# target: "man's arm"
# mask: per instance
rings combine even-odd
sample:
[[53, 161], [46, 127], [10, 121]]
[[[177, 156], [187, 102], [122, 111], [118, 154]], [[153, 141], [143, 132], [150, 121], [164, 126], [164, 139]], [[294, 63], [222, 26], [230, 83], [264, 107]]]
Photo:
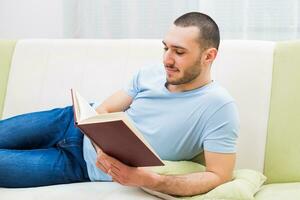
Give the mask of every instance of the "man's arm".
[[158, 180], [156, 184], [151, 189], [162, 192], [170, 194], [184, 196], [188, 196], [200, 194], [205, 193], [213, 189], [219, 185], [226, 182], [231, 180], [235, 162], [235, 154], [225, 154], [209, 152], [205, 151], [206, 170], [205, 172], [201, 172], [184, 175], [178, 176], [161, 176]]
[[102, 113], [118, 112], [126, 110], [129, 107], [133, 100], [134, 99], [125, 92], [126, 91], [120, 90], [119, 90], [102, 102], [96, 109], [97, 113], [101, 114]]
[[214, 153], [205, 151], [206, 171], [184, 175], [176, 176], [159, 175], [143, 168], [130, 167], [104, 153], [99, 155], [96, 165], [105, 172], [112, 176], [113, 180], [123, 185], [131, 186], [144, 187], [161, 192], [174, 195], [183, 196], [188, 196], [200, 194], [207, 192], [221, 184], [231, 180], [235, 162], [235, 154], [230, 154]]

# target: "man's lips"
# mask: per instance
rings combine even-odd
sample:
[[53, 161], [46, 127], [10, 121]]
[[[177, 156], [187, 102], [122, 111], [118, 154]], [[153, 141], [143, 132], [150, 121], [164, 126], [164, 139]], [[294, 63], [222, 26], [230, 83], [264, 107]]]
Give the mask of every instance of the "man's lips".
[[176, 68], [166, 67], [165, 68], [168, 74], [172, 74], [175, 73], [180, 71]]

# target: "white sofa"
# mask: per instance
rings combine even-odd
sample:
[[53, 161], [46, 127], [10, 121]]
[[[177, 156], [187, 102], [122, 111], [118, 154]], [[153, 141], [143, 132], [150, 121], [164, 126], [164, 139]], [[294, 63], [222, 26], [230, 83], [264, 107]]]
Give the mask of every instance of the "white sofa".
[[[39, 40], [21, 40], [17, 41], [11, 60], [3, 111], [3, 118], [23, 113], [59, 107], [71, 104], [70, 88], [75, 88], [91, 102], [101, 101], [113, 92], [121, 87], [128, 81], [135, 70], [142, 66], [155, 63], [162, 63], [163, 48], [161, 40], [136, 40], [132, 39], [124, 40], [45, 40]], [[265, 155], [269, 119], [273, 69], [275, 42], [259, 41], [227, 40], [221, 42], [219, 53], [213, 67], [213, 78], [225, 86], [236, 100], [240, 114], [241, 124], [240, 134], [238, 142], [238, 148], [236, 168], [248, 168], [264, 172], [265, 167]], [[35, 188], [17, 189], [0, 188], [0, 199], [6, 200], [17, 199], [27, 200], [40, 199], [74, 199], [78, 200], [89, 199], [158, 199], [148, 194], [138, 188], [126, 187], [114, 183], [102, 182], [82, 183]], [[300, 184], [296, 188], [300, 189]]]

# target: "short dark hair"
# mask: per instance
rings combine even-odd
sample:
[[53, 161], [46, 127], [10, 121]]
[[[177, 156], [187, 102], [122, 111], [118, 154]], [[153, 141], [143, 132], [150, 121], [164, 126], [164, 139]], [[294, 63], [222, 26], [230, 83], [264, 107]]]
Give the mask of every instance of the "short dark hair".
[[190, 12], [181, 16], [174, 21], [174, 25], [182, 27], [187, 27], [194, 26], [198, 28], [200, 33], [199, 36], [199, 41], [203, 46], [204, 48], [208, 48], [213, 47], [217, 49], [218, 49], [220, 41], [220, 35], [218, 26], [214, 20], [212, 18], [205, 14], [198, 12]]

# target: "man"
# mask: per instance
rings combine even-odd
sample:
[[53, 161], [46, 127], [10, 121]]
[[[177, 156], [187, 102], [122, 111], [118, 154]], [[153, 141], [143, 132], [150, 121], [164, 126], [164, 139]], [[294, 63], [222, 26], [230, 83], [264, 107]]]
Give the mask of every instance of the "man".
[[166, 176], [157, 174], [143, 168], [130, 167], [104, 153], [86, 137], [82, 138], [80, 131], [73, 126], [72, 111], [70, 107], [18, 116], [0, 122], [0, 136], [5, 139], [0, 141], [0, 180], [0, 186], [11, 187], [23, 187], [85, 181], [107, 181], [112, 180], [123, 185], [144, 187], [165, 193], [182, 196], [189, 196], [206, 192], [225, 182], [231, 180], [235, 161], [235, 146], [238, 130], [238, 119], [236, 105], [230, 95], [219, 85], [211, 79], [211, 66], [216, 56], [220, 40], [218, 26], [210, 17], [202, 13], [192, 12], [179, 17], [170, 28], [163, 41], [165, 53], [162, 67], [143, 68], [137, 72], [128, 86], [112, 95], [96, 108], [98, 113], [125, 111], [160, 157], [165, 160], [188, 160], [204, 151], [206, 171], [179, 176]]
[[[176, 20], [163, 40], [164, 48], [164, 65], [166, 73], [153, 73], [154, 70], [141, 70], [139, 76], [134, 79], [132, 84], [128, 91], [120, 91], [111, 97], [98, 108], [97, 112], [113, 112], [129, 108], [128, 113], [138, 122], [148, 124], [149, 127], [139, 127], [143, 133], [157, 134], [155, 139], [150, 138], [150, 142], [162, 156], [168, 150], [160, 150], [164, 148], [170, 148], [170, 151], [176, 152], [177, 155], [164, 155], [162, 159], [180, 160], [189, 159], [193, 155], [180, 155], [185, 150], [190, 153], [195, 153], [186, 146], [199, 145], [198, 153], [203, 144], [206, 166], [206, 171], [182, 176], [166, 176], [158, 175], [142, 168], [131, 168], [98, 150], [97, 166], [103, 171], [111, 175], [113, 180], [124, 185], [141, 186], [169, 194], [180, 195], [193, 195], [206, 192], [227, 181], [231, 180], [235, 161], [234, 147], [238, 126], [237, 114], [235, 106], [232, 100], [224, 90], [220, 90], [212, 81], [210, 72], [212, 63], [216, 56], [219, 43], [219, 34], [218, 27], [210, 17], [200, 13], [187, 13]], [[166, 145], [171, 138], [177, 136], [185, 141], [185, 144], [178, 143], [179, 147]], [[198, 123], [194, 129], [196, 136], [189, 132], [189, 128], [179, 128], [179, 126], [193, 126], [193, 123]], [[194, 93], [196, 97], [189, 98], [186, 93]], [[151, 140], [161, 140], [159, 147]], [[151, 133], [150, 128], [157, 128], [157, 132]], [[180, 134], [187, 135], [192, 138], [184, 138]], [[188, 139], [197, 139], [196, 144]], [[148, 86], [146, 79], [151, 79]], [[189, 118], [195, 121], [188, 123]], [[179, 97], [187, 97], [186, 101]], [[201, 135], [207, 138], [197, 138]], [[155, 115], [155, 111], [162, 114]], [[175, 132], [169, 134], [170, 129]], [[133, 103], [134, 99], [139, 103]], [[167, 137], [161, 136], [166, 133]], [[142, 120], [137, 118], [143, 116]], [[146, 117], [150, 116], [147, 122]], [[176, 101], [176, 97], [181, 100]], [[152, 108], [149, 104], [154, 104]], [[156, 125], [151, 127], [151, 123]], [[176, 138], [172, 142], [176, 142]]]

